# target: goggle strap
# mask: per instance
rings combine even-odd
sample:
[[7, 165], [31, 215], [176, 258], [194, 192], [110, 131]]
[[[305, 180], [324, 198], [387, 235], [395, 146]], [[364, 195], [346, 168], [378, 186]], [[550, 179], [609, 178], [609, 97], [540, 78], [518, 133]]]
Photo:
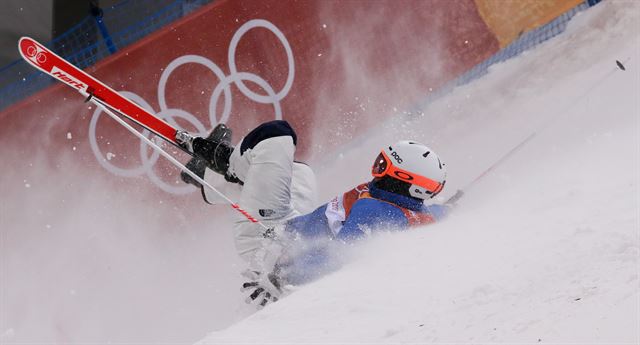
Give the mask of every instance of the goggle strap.
[[[399, 178], [397, 176], [393, 176], [393, 174], [389, 174], [389, 171], [392, 170], [400, 171], [411, 176], [415, 176], [395, 166], [383, 150], [378, 157], [382, 157], [385, 161], [385, 169], [378, 173], [372, 171], [373, 177], [381, 177], [387, 175], [400, 180], [411, 184], [415, 184], [423, 188], [424, 188], [432, 194], [432, 197], [439, 193], [443, 189], [445, 181], [442, 184], [424, 177], [420, 177], [423, 179], [428, 180], [432, 183], [437, 183], [436, 188], [432, 191], [428, 188], [420, 184], [416, 184], [417, 181], [412, 182], [412, 181]], [[373, 168], [375, 168], [378, 163], [378, 158], [374, 164]]]

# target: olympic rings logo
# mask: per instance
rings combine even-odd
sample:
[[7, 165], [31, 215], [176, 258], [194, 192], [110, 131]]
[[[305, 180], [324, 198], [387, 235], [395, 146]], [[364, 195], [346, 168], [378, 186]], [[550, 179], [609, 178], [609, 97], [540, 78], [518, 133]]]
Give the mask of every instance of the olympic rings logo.
[[[231, 40], [228, 53], [228, 59], [230, 74], [226, 76], [221, 68], [212, 61], [202, 56], [196, 55], [185, 55], [175, 59], [164, 69], [159, 82], [157, 95], [160, 109], [157, 113], [142, 97], [132, 92], [122, 91], [118, 92], [133, 101], [148, 111], [154, 114], [176, 128], [183, 129], [174, 119], [179, 118], [194, 126], [197, 131], [196, 135], [205, 136], [209, 133], [207, 128], [192, 114], [182, 109], [168, 107], [166, 100], [166, 84], [172, 72], [182, 65], [193, 63], [203, 65], [213, 73], [219, 80], [211, 95], [209, 102], [209, 130], [219, 123], [227, 123], [231, 112], [232, 102], [231, 87], [234, 83], [244, 95], [255, 102], [263, 104], [273, 104], [275, 119], [282, 119], [282, 113], [280, 101], [286, 97], [292, 87], [295, 71], [293, 54], [290, 44], [282, 32], [269, 21], [261, 19], [254, 19], [244, 24], [237, 30]], [[244, 34], [254, 28], [264, 28], [272, 32], [282, 44], [286, 52], [288, 65], [288, 72], [286, 82], [281, 91], [275, 92], [270, 84], [258, 75], [237, 70], [235, 53], [238, 45]], [[195, 190], [187, 185], [175, 185], [165, 182], [154, 172], [153, 168], [159, 157], [159, 153], [154, 151], [149, 155], [147, 145], [141, 141], [139, 152], [142, 164], [134, 168], [120, 168], [111, 163], [109, 157], [104, 155], [98, 145], [96, 131], [98, 120], [102, 113], [101, 108], [96, 108], [90, 121], [89, 132], [90, 146], [96, 158], [102, 167], [114, 174], [125, 177], [133, 177], [145, 174], [159, 187], [164, 191], [175, 194], [187, 194]], [[259, 94], [246, 87], [245, 81], [253, 82], [263, 90], [266, 94]], [[219, 117], [217, 105], [219, 99], [224, 94], [224, 106]], [[150, 133], [147, 129], [141, 133], [149, 138]], [[161, 143], [162, 139], [156, 138], [156, 143]]]

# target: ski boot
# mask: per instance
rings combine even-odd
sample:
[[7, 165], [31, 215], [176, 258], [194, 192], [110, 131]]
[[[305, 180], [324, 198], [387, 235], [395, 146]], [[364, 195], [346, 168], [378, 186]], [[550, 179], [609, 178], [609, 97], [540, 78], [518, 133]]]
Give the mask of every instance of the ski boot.
[[[191, 137], [185, 132], [178, 132], [176, 139], [188, 150], [194, 153], [194, 157], [186, 163], [186, 167], [200, 177], [204, 179], [205, 168], [207, 167], [225, 176], [225, 179], [231, 182], [238, 182], [237, 179], [227, 175], [227, 171], [229, 166], [229, 158], [233, 150], [231, 144], [232, 130], [224, 124], [218, 124], [212, 131], [207, 138]], [[185, 182], [200, 188], [203, 186], [187, 173], [183, 171], [181, 173], [181, 179]]]

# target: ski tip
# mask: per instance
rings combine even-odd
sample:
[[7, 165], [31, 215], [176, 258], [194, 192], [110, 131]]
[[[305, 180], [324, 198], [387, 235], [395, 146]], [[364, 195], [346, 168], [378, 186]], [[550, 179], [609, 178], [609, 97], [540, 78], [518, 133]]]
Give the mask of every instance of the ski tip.
[[26, 36], [22, 36], [18, 41], [18, 48], [21, 53], [23, 53], [25, 47], [29, 46], [34, 44], [35, 40], [30, 37]]
[[44, 70], [43, 68], [47, 63], [48, 58], [46, 48], [35, 40], [26, 36], [22, 36], [19, 40], [18, 44], [19, 52], [23, 59], [28, 62], [35, 67], [39, 69]]
[[24, 59], [27, 59], [34, 56], [36, 53], [37, 46], [36, 46], [35, 42], [36, 41], [31, 38], [26, 36], [24, 36], [19, 39], [18, 44], [18, 49], [21, 55]]

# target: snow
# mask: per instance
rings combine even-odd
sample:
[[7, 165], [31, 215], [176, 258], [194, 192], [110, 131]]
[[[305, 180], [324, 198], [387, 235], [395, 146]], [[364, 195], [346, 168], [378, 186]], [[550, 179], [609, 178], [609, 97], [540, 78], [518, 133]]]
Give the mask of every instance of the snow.
[[[328, 157], [317, 157], [312, 165], [319, 174], [320, 196], [324, 201], [370, 178], [370, 165], [383, 143], [411, 138], [429, 145], [444, 159], [450, 173], [441, 202], [460, 188], [466, 191], [452, 215], [442, 223], [402, 233], [385, 234], [353, 247], [345, 267], [315, 282], [296, 288], [290, 295], [260, 311], [244, 304], [244, 296], [239, 292], [241, 264], [232, 246], [231, 211], [223, 207], [178, 207], [174, 198], [151, 198], [135, 188], [109, 183], [107, 172], [85, 173], [94, 161], [81, 158], [80, 146], [52, 160], [49, 153], [18, 150], [9, 141], [0, 146], [0, 155], [12, 168], [2, 171], [0, 209], [0, 344], [52, 343], [101, 344], [181, 344], [268, 343], [555, 343], [590, 344], [640, 343], [639, 267], [640, 245], [640, 180], [640, 4], [635, 1], [606, 1], [574, 18], [565, 33], [514, 59], [493, 67], [488, 75], [417, 111], [396, 108], [397, 118], [374, 128]], [[55, 120], [69, 114], [64, 107], [55, 107], [47, 117]], [[34, 137], [41, 142], [66, 141], [62, 138]], [[625, 64], [626, 72], [616, 68], [616, 59]], [[475, 184], [471, 182], [501, 161]]]
[[[550, 343], [610, 344], [640, 342], [639, 258], [640, 254], [640, 141], [640, 72], [640, 7], [638, 3], [608, 1], [575, 17], [564, 34], [521, 56], [493, 67], [487, 76], [457, 90], [424, 110], [425, 115], [414, 120], [396, 119], [365, 135], [366, 139], [346, 147], [337, 162], [326, 162], [320, 174], [320, 183], [342, 183], [346, 188], [367, 178], [369, 161], [378, 149], [380, 139], [392, 141], [406, 136], [408, 132], [438, 151], [449, 167], [446, 198], [462, 187], [466, 193], [452, 215], [445, 222], [402, 233], [383, 234], [353, 248], [352, 258], [343, 268], [315, 282], [296, 288], [288, 297], [223, 330], [212, 332], [198, 344], [244, 343]], [[523, 145], [474, 184], [470, 183], [524, 141]], [[336, 179], [336, 170], [354, 172], [345, 179]], [[616, 59], [625, 64], [626, 72], [617, 68]]]

